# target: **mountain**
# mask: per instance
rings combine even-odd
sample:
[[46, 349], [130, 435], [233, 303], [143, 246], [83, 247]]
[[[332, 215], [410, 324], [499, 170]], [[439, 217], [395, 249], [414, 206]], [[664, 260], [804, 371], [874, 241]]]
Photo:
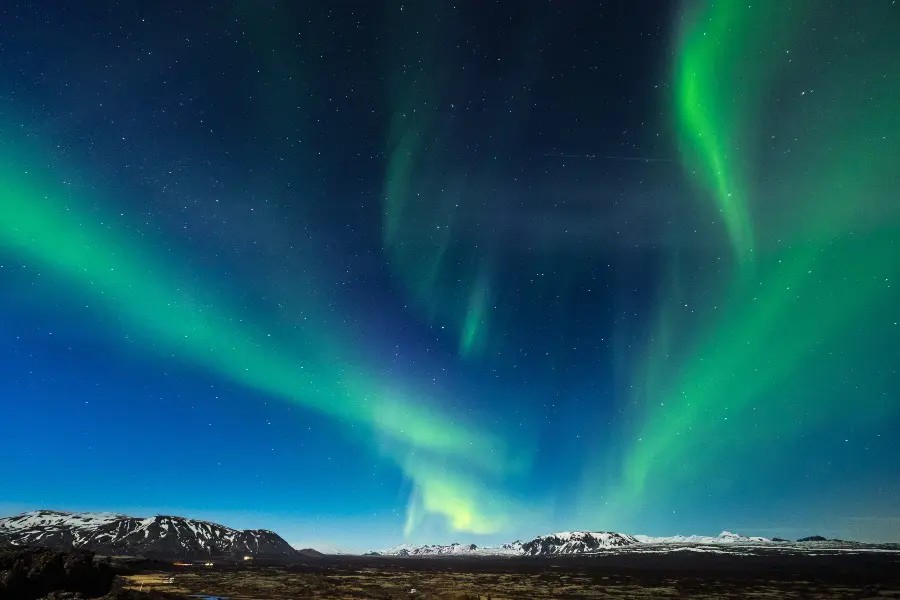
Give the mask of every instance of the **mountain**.
[[727, 531], [723, 531], [717, 536], [700, 536], [696, 535], [684, 536], [680, 535], [664, 537], [655, 537], [643, 535], [637, 535], [633, 537], [641, 543], [650, 544], [723, 544], [746, 543], [765, 543], [773, 541], [766, 538], [757, 536], [749, 537]]
[[537, 537], [527, 542], [516, 541], [496, 546], [479, 547], [474, 544], [462, 544], [413, 546], [405, 544], [386, 550], [382, 554], [398, 556], [458, 556], [462, 555], [477, 556], [539, 556], [586, 553], [640, 543], [632, 536], [610, 532], [561, 532]]
[[398, 556], [469, 556], [486, 555], [490, 556], [503, 555], [521, 555], [521, 543], [517, 542], [512, 544], [504, 544], [500, 546], [493, 546], [479, 547], [474, 544], [464, 544], [454, 543], [447, 545], [430, 545], [416, 546], [405, 544], [387, 550], [383, 554]]
[[540, 536], [521, 545], [521, 552], [525, 555], [538, 556], [568, 554], [578, 554], [594, 552], [600, 550], [632, 545], [640, 543], [634, 536], [612, 532], [579, 532], [563, 532]]
[[442, 555], [462, 555], [475, 554], [478, 548], [475, 544], [468, 544], [464, 545], [457, 543], [453, 543], [448, 545], [431, 545], [415, 546], [404, 544], [389, 550], [385, 553], [400, 556], [419, 556]]
[[85, 549], [104, 555], [129, 555], [168, 560], [179, 559], [240, 558], [247, 557], [284, 560], [294, 559], [306, 555], [291, 547], [286, 541], [272, 531], [264, 530], [236, 530], [213, 523], [174, 516], [158, 516], [147, 518], [138, 518], [108, 513], [74, 513], [40, 510], [0, 519], [0, 544], [19, 546], [39, 546], [60, 550]]

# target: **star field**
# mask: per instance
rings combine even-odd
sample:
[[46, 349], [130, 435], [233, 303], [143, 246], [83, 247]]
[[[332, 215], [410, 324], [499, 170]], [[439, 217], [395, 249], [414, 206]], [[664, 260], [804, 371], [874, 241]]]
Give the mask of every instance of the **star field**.
[[278, 531], [294, 544], [367, 550], [399, 541], [493, 543], [555, 530], [590, 529], [666, 535], [740, 530], [748, 534], [794, 537], [811, 533], [868, 540], [900, 538], [900, 455], [897, 444], [900, 344], [900, 145], [899, 7], [890, 2], [665, 1], [647, 2], [348, 3], [94, 4], [7, 3], [0, 12], [0, 346], [1, 452], [9, 457], [2, 509], [46, 508], [174, 513]]

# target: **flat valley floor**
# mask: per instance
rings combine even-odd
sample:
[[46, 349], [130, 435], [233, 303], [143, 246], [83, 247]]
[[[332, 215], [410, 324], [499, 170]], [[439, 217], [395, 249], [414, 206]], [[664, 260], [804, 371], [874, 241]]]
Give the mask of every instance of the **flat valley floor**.
[[123, 578], [128, 589], [234, 600], [267, 600], [305, 598], [330, 599], [442, 599], [451, 600], [564, 599], [735, 598], [758, 599], [831, 599], [900, 598], [900, 552], [835, 555], [770, 554], [753, 556], [736, 556], [682, 552], [662, 555], [600, 555], [576, 557], [542, 558], [357, 557], [331, 556], [290, 567], [216, 567], [162, 568], [150, 566], [133, 570]]

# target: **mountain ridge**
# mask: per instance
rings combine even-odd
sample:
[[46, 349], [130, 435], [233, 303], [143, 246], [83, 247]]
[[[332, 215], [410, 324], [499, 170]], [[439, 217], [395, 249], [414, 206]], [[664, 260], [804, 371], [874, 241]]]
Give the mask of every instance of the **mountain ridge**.
[[266, 529], [238, 530], [208, 521], [165, 515], [141, 518], [113, 513], [82, 513], [48, 510], [36, 510], [0, 519], [0, 542], [13, 546], [38, 546], [61, 550], [87, 550], [106, 555], [131, 555], [168, 560], [226, 558], [242, 560], [246, 557], [282, 560], [289, 560], [313, 554], [296, 550], [274, 532]]
[[588, 554], [619, 549], [623, 551], [643, 549], [650, 550], [657, 548], [714, 547], [772, 546], [776, 547], [783, 544], [810, 543], [840, 540], [826, 540], [817, 536], [800, 539], [794, 542], [777, 538], [772, 539], [759, 536], [746, 536], [725, 530], [717, 536], [691, 535], [658, 536], [634, 535], [615, 532], [579, 531], [557, 532], [538, 536], [526, 542], [518, 540], [498, 546], [478, 546], [474, 544], [453, 543], [448, 545], [428, 544], [419, 546], [404, 544], [377, 553], [392, 556], [546, 556]]

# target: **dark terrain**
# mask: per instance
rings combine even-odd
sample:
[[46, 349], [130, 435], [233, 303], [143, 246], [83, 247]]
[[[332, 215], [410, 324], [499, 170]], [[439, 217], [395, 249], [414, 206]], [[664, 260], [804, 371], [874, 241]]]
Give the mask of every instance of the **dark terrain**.
[[122, 589], [121, 580], [116, 583], [116, 572], [109, 561], [96, 559], [93, 553], [84, 551], [60, 552], [44, 548], [18, 548], [0, 550], [0, 600], [31, 600], [42, 598], [57, 600], [101, 597], [108, 600], [126, 600], [135, 596], [130, 591]]
[[101, 597], [107, 600], [139, 600], [185, 598], [199, 595], [246, 600], [301, 598], [439, 599], [688, 598], [819, 598], [823, 599], [900, 598], [900, 554], [883, 552], [836, 555], [769, 554], [742, 556], [678, 552], [660, 555], [610, 554], [556, 557], [466, 557], [410, 558], [378, 556], [338, 556], [312, 557], [292, 565], [268, 566], [227, 563], [205, 566], [178, 567], [166, 561], [99, 559], [87, 552], [66, 553], [37, 549], [14, 549], [0, 552], [0, 600], [64, 599]]
[[[622, 555], [568, 556], [557, 558], [493, 558], [489, 557], [418, 559], [366, 557], [330, 557], [317, 566], [321, 589], [310, 588], [308, 598], [455, 598], [459, 599], [646, 598], [900, 598], [900, 557], [893, 555], [825, 557], [795, 556], [759, 556], [745, 557], [676, 553], [667, 555]], [[222, 574], [221, 580], [233, 589], [232, 597], [258, 598], [291, 596], [267, 596], [264, 591], [254, 589], [254, 578], [245, 573], [236, 573], [231, 577]], [[293, 574], [286, 570], [274, 576], [274, 581], [287, 581]], [[215, 574], [198, 578], [206, 584], [219, 579]]]

